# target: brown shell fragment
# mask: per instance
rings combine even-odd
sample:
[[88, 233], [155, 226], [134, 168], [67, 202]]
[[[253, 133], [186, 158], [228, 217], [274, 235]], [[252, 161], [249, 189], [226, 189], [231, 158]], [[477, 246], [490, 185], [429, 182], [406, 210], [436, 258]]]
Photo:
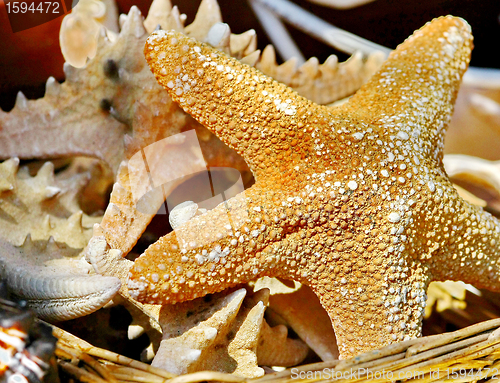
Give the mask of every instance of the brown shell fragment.
[[288, 367], [300, 364], [307, 356], [310, 350], [309, 346], [300, 339], [292, 339], [288, 337], [288, 327], [282, 324], [271, 327], [264, 319], [262, 327], [257, 354], [259, 365], [270, 366], [279, 366]]
[[[332, 327], [331, 321], [328, 315], [321, 305], [317, 297], [308, 286], [298, 284], [294, 287], [290, 287], [286, 286], [275, 278], [269, 278], [265, 277], [256, 282], [256, 288], [270, 288], [271, 293], [269, 301], [269, 321], [271, 325], [284, 321], [299, 337], [308, 346], [324, 361], [329, 361], [338, 359], [339, 354], [337, 346], [336, 337]], [[294, 347], [301, 349], [295, 343]], [[288, 365], [293, 365], [290, 360]], [[281, 366], [282, 364], [272, 364]]]
[[90, 176], [88, 183], [83, 187], [79, 195], [79, 202], [82, 210], [92, 215], [102, 215], [109, 201], [109, 191], [113, 184], [114, 180], [114, 175], [108, 167], [100, 161], [96, 159], [87, 157], [77, 157], [71, 159], [67, 168], [57, 174], [63, 178], [69, 178], [82, 173], [88, 173]]

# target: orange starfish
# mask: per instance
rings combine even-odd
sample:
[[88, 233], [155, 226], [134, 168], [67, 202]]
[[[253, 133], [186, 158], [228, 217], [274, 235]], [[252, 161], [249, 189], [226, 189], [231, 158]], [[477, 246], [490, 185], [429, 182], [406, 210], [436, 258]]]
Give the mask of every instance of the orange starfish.
[[257, 179], [254, 186], [211, 211], [191, 219], [147, 249], [136, 261], [131, 271], [128, 286], [133, 297], [148, 303], [172, 303], [191, 299], [266, 275], [294, 279], [311, 286], [332, 319], [342, 358], [398, 341], [420, 335], [426, 288], [431, 280], [459, 279], [485, 288], [499, 290], [499, 258], [500, 222], [491, 215], [461, 199], [448, 179], [442, 164], [444, 134], [452, 113], [457, 91], [471, 54], [472, 38], [468, 24], [459, 18], [442, 17], [426, 25], [395, 50], [380, 70], [348, 103], [336, 108], [320, 106], [301, 97], [291, 89], [216, 50], [174, 31], [157, 31], [148, 38], [145, 49], [146, 58], [157, 79], [180, 106], [244, 157]]

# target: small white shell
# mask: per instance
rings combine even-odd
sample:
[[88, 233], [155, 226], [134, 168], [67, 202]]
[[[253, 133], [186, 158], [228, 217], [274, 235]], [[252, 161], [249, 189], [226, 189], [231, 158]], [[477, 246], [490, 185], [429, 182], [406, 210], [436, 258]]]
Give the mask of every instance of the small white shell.
[[186, 201], [176, 206], [170, 211], [169, 220], [171, 226], [174, 230], [181, 225], [185, 223], [195, 216], [198, 213], [204, 212], [204, 209], [199, 209], [197, 204], [192, 201]]

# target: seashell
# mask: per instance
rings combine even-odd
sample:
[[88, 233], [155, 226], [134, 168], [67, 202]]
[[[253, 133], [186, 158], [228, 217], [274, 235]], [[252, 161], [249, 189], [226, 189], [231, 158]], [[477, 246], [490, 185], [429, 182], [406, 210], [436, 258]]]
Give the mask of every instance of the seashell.
[[4, 282], [0, 282], [0, 310], [2, 314], [0, 318], [0, 373], [4, 382], [19, 382], [36, 383], [53, 378], [57, 379], [54, 355], [57, 338], [53, 336], [51, 327], [41, 322], [37, 321], [33, 312], [27, 308], [24, 301], [14, 301], [9, 295]]
[[169, 222], [171, 226], [174, 230], [179, 226], [183, 224], [198, 214], [203, 214], [207, 209], [199, 209], [197, 204], [192, 201], [186, 201], [174, 207], [170, 212], [169, 218]]

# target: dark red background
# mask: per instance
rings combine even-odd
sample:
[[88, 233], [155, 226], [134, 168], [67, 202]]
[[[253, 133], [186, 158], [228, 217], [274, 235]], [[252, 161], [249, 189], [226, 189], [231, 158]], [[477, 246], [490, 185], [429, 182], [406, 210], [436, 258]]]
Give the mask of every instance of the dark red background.
[[[49, 1], [45, 0], [4, 0], [5, 4], [5, 10], [7, 14], [12, 32], [15, 33], [41, 25], [57, 18], [60, 16], [65, 14], [68, 8], [66, 2], [71, 6], [70, 1], [63, 2], [60, 0], [53, 0]], [[21, 3], [25, 3], [25, 7], [21, 7]]]

